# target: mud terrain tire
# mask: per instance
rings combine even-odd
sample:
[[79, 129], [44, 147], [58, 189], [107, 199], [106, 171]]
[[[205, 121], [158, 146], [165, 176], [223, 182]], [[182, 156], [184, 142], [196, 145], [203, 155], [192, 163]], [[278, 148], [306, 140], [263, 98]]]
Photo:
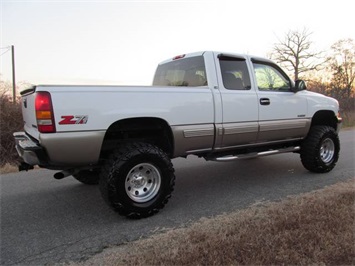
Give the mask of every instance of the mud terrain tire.
[[175, 183], [175, 179], [174, 170], [170, 159], [166, 153], [156, 146], [146, 143], [128, 143], [117, 148], [111, 155], [103, 167], [101, 173], [99, 185], [102, 196], [108, 205], [121, 215], [136, 219], [150, 216], [156, 213], [165, 206], [171, 196]]
[[313, 126], [310, 131], [307, 137], [303, 142], [301, 146], [301, 152], [300, 152], [302, 164], [308, 170], [312, 172], [321, 173], [325, 173], [331, 171], [335, 166], [339, 158], [340, 144], [338, 136], [336, 132], [332, 127], [326, 126]]

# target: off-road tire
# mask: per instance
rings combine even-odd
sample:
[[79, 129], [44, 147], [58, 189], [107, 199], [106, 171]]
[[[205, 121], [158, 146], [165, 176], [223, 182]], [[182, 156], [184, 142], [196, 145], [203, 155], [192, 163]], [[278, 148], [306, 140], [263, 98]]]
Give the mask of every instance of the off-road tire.
[[337, 162], [339, 157], [340, 145], [338, 135], [335, 130], [331, 127], [327, 126], [313, 126], [310, 131], [307, 137], [302, 144], [300, 153], [303, 166], [308, 170], [312, 172], [319, 173], [325, 173], [331, 171], [335, 166]]
[[112, 153], [102, 168], [99, 185], [102, 196], [107, 204], [121, 215], [135, 219], [147, 217], [156, 213], [165, 206], [169, 199], [174, 188], [175, 182], [174, 168], [168, 155], [158, 147], [147, 143], [136, 142], [126, 144], [119, 147]]
[[99, 184], [99, 180], [100, 176], [99, 170], [83, 170], [73, 175], [74, 178], [80, 182], [87, 185], [95, 185]]

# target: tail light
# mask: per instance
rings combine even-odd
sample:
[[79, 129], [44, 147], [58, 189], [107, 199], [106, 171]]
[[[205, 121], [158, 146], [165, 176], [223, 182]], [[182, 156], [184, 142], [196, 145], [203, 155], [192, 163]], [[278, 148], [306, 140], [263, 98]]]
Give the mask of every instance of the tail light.
[[51, 98], [51, 96], [49, 92], [37, 92], [36, 95], [35, 103], [35, 107], [37, 123], [38, 131], [42, 133], [54, 133], [56, 132], [54, 116], [52, 103]]

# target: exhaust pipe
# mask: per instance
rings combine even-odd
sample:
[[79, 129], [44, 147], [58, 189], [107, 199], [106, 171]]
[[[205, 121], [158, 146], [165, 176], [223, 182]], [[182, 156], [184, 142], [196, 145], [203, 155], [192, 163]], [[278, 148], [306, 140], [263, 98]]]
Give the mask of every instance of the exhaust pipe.
[[62, 172], [58, 172], [54, 174], [54, 178], [58, 180], [61, 179], [62, 179], [71, 175], [75, 173], [74, 171], [60, 171]]

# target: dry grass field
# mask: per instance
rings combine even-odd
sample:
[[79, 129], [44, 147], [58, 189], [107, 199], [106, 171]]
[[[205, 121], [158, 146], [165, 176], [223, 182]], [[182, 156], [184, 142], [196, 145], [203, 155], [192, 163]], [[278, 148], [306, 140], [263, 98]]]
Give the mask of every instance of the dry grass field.
[[275, 203], [260, 204], [245, 210], [208, 219], [204, 219], [187, 228], [176, 229], [141, 240], [107, 250], [78, 265], [355, 265], [355, 178], [346, 182], [341, 183], [316, 191]]
[[4, 166], [0, 167], [0, 174], [4, 174], [16, 172], [18, 171], [18, 166], [17, 166], [14, 164], [6, 163]]

